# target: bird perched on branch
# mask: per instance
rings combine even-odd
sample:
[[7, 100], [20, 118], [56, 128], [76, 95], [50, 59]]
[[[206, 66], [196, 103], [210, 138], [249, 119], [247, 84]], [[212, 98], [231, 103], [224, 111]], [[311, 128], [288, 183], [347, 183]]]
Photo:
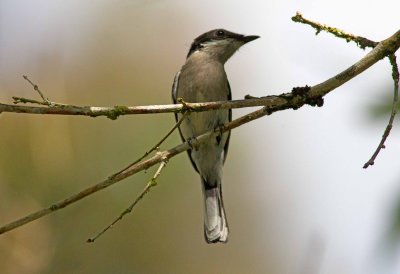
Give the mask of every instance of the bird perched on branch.
[[[196, 38], [191, 45], [185, 64], [175, 77], [172, 90], [172, 97], [175, 104], [180, 99], [186, 102], [206, 102], [231, 100], [231, 92], [224, 65], [229, 58], [243, 45], [260, 37], [258, 36], [247, 36], [235, 33], [222, 29], [216, 29], [205, 33]], [[227, 242], [228, 234], [228, 227], [222, 197], [222, 168], [227, 155], [230, 131], [214, 137], [198, 147], [191, 147], [188, 154], [194, 168], [200, 175], [205, 202], [204, 219], [204, 233], [207, 243]], [[189, 141], [193, 138], [208, 131], [218, 128], [232, 119], [231, 108], [211, 111], [190, 113], [183, 121], [179, 127], [179, 131], [183, 141]], [[176, 120], [180, 119], [182, 114], [175, 114]]]

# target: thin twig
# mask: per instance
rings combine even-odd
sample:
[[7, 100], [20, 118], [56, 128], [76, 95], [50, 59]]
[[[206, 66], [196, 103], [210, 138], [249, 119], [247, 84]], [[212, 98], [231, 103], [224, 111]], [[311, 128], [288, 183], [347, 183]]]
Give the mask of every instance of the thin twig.
[[[48, 102], [40, 101], [32, 99], [22, 97], [12, 96], [14, 105], [15, 104], [20, 104], [18, 103], [29, 104], [27, 103], [33, 104], [44, 105], [48, 107], [42, 109], [48, 109], [59, 110], [61, 106], [62, 107], [80, 108], [81, 107], [66, 104], [49, 101], [49, 104]], [[2, 104], [0, 102], [0, 110]], [[19, 106], [15, 106], [13, 107], [17, 107]]]
[[301, 13], [297, 12], [295, 16], [292, 17], [292, 20], [295, 22], [301, 23], [309, 25], [315, 29], [316, 29], [316, 35], [317, 35], [322, 31], [324, 31], [330, 33], [339, 38], [345, 39], [348, 42], [352, 41], [356, 43], [358, 47], [364, 49], [368, 47], [374, 48], [379, 43], [368, 39], [364, 37], [354, 35], [346, 32], [342, 30], [312, 21], [303, 17]]
[[44, 101], [40, 104], [44, 104], [50, 106], [53, 104], [47, 99], [49, 98], [45, 98], [43, 94], [39, 88], [38, 85], [34, 84], [28, 77], [29, 76], [23, 75], [23, 78], [31, 84], [35, 91], [37, 91], [40, 96], [43, 100]]
[[[126, 210], [122, 212], [118, 218], [94, 237], [87, 240], [89, 243], [93, 242], [108, 230], [112, 228], [115, 224], [123, 218], [123, 216], [131, 212], [133, 208], [144, 196], [146, 194], [150, 191], [151, 187], [155, 186], [157, 177], [161, 174], [162, 169], [165, 167], [167, 160], [165, 159], [161, 164], [152, 179], [148, 183], [142, 192], [130, 206]], [[143, 156], [138, 159], [125, 168], [109, 177], [111, 179], [118, 175], [122, 173], [134, 165], [138, 163], [144, 159], [152, 152], [159, 149], [160, 146], [180, 125], [189, 113], [189, 111], [185, 111], [179, 120], [161, 140], [149, 150], [144, 153]]]
[[392, 76], [394, 83], [394, 93], [392, 106], [390, 118], [383, 134], [380, 142], [378, 146], [373, 154], [369, 160], [364, 164], [363, 168], [365, 169], [374, 164], [376, 158], [380, 152], [381, 150], [385, 148], [385, 142], [390, 133], [390, 132], [392, 128], [394, 119], [397, 112], [398, 101], [399, 85], [399, 71], [397, 63], [395, 54], [392, 54], [388, 56], [392, 67]]
[[144, 153], [141, 157], [134, 162], [130, 164], [126, 167], [118, 172], [110, 176], [111, 179], [121, 173], [122, 173], [134, 165], [138, 163], [144, 159], [152, 152], [156, 150], [159, 150], [160, 145], [177, 129], [186, 117], [190, 112], [189, 111], [185, 111], [182, 116], [179, 120], [163, 138], [155, 145], [148, 151]]
[[25, 103], [23, 104], [29, 103], [33, 104], [44, 105], [49, 106], [46, 102], [42, 101], [38, 101], [33, 99], [26, 98], [13, 96], [14, 97], [12, 97], [14, 101], [13, 102], [14, 104]]
[[114, 221], [95, 236], [87, 240], [88, 243], [92, 243], [98, 238], [111, 228], [118, 222], [127, 214], [131, 213], [133, 209], [144, 196], [149, 192], [150, 192], [151, 188], [157, 185], [157, 181], [156, 180], [159, 176], [161, 173], [162, 169], [166, 166], [167, 160], [168, 159], [164, 159], [161, 163], [155, 174], [147, 184], [143, 190], [129, 207], [122, 212]]
[[[32, 99], [22, 97], [18, 97], [14, 96], [12, 97], [14, 101], [12, 102], [15, 104], [23, 103], [24, 104], [30, 103], [33, 104], [44, 105], [50, 108], [66, 107], [67, 106], [72, 107], [76, 107], [77, 106], [68, 105], [66, 104], [53, 102], [46, 98], [37, 85], [30, 80], [26, 75], [23, 75], [23, 78], [33, 87], [36, 92], [38, 92], [43, 101], [39, 101]], [[1, 112], [1, 103], [0, 105], [0, 114]]]

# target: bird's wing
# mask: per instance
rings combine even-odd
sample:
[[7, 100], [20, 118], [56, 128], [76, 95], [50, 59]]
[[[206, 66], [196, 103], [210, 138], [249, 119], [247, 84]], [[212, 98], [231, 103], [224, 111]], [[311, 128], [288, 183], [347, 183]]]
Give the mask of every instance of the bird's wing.
[[[178, 71], [175, 76], [174, 79], [172, 87], [172, 98], [175, 105], [177, 102], [177, 91], [179, 82], [179, 78], [181, 71]], [[177, 120], [177, 115], [175, 112], [175, 116]]]
[[[226, 158], [227, 156], [229, 145], [230, 138], [231, 132], [230, 130], [228, 133], [228, 135], [224, 148], [224, 157], [223, 162], [225, 163]], [[228, 87], [228, 100], [232, 100], [231, 90], [230, 86], [229, 81], [227, 81]], [[229, 122], [233, 121], [232, 120], [232, 109], [229, 109]]]
[[[172, 97], [174, 104], [177, 104], [177, 92], [179, 84], [179, 78], [181, 71], [178, 71], [174, 79], [173, 85], [172, 88]], [[191, 149], [187, 150], [188, 155], [193, 167], [196, 171], [197, 172], [199, 172], [197, 167], [191, 156]], [[182, 140], [183, 142], [187, 142], [186, 141], [182, 134], [180, 127], [178, 127], [179, 132]], [[178, 115], [175, 111], [175, 119], [177, 123], [178, 121]]]

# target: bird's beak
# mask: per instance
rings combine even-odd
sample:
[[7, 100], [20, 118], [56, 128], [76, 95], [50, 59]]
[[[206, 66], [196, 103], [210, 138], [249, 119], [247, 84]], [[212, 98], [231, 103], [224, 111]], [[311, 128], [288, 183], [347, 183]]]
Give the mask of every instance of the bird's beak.
[[261, 37], [260, 36], [254, 35], [251, 35], [247, 36], [243, 36], [243, 38], [241, 40], [245, 43], [247, 43], [257, 39]]

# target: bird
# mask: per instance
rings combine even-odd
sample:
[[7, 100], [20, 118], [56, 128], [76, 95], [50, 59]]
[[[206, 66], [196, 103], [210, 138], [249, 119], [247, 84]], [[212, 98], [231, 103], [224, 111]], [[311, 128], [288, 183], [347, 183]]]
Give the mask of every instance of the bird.
[[[200, 102], [223, 101], [232, 100], [231, 91], [224, 65], [233, 54], [242, 46], [260, 37], [256, 35], [242, 35], [221, 28], [209, 31], [195, 38], [190, 47], [185, 63], [175, 76], [172, 88], [172, 98], [174, 103], [183, 102]], [[207, 243], [227, 243], [229, 230], [225, 212], [222, 194], [222, 184], [223, 166], [227, 155], [230, 136], [230, 131], [222, 133], [198, 146], [190, 148], [187, 152], [194, 169], [200, 176], [204, 201], [204, 235]], [[206, 132], [217, 128], [232, 120], [232, 109], [220, 109], [211, 111], [199, 112], [192, 112], [187, 115], [178, 127], [182, 141], [191, 143], [194, 138]], [[183, 114], [175, 112], [175, 118], [178, 123]]]

